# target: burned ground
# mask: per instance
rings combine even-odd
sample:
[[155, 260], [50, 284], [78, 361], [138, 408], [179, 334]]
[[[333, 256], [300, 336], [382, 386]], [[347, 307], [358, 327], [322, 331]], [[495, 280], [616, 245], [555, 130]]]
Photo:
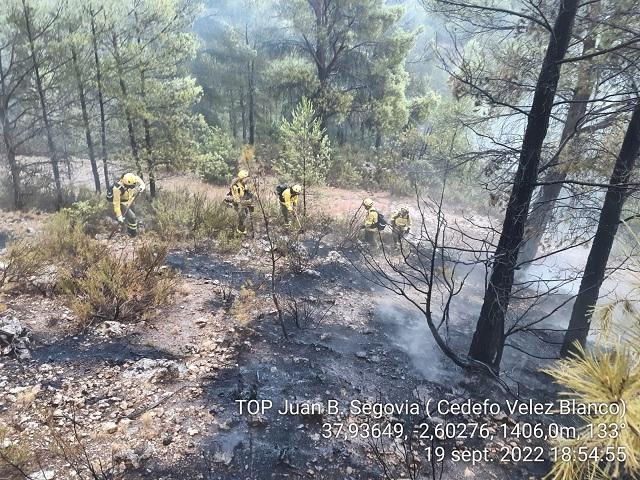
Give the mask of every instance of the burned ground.
[[[548, 418], [468, 417], [429, 419], [408, 415], [386, 415], [379, 420], [349, 415], [280, 415], [275, 411], [284, 402], [323, 402], [333, 398], [345, 407], [352, 400], [403, 404], [428, 399], [467, 399], [504, 401], [509, 396], [492, 379], [468, 374], [453, 365], [435, 345], [421, 316], [407, 303], [367, 281], [354, 265], [359, 261], [357, 251], [341, 248], [335, 238], [302, 243], [310, 257], [301, 269], [285, 267], [278, 288], [287, 309], [286, 325], [290, 338], [284, 339], [270, 298], [264, 238], [248, 239], [237, 254], [219, 254], [175, 249], [167, 256], [166, 265], [178, 272], [178, 291], [171, 305], [161, 308], [149, 320], [133, 324], [108, 324], [69, 334], [72, 313], [55, 297], [36, 292], [6, 297], [7, 313], [18, 317], [31, 328], [35, 346], [31, 360], [23, 363], [3, 356], [0, 374], [0, 415], [11, 431], [4, 441], [25, 447], [57, 478], [72, 478], [68, 461], [53, 438], [59, 432], [68, 451], [86, 450], [86, 458], [115, 468], [113, 472], [127, 479], [240, 479], [289, 478], [354, 479], [386, 478], [409, 478], [404, 459], [388, 451], [407, 445], [386, 438], [376, 447], [369, 438], [322, 437], [322, 427], [325, 422], [401, 424], [406, 426], [442, 422], [486, 422], [496, 427], [505, 422], [548, 422]], [[553, 385], [539, 369], [546, 362], [524, 356], [517, 349], [506, 352], [506, 384], [523, 397], [544, 400], [555, 394]], [[443, 478], [541, 478], [550, 466], [546, 463], [445, 463]], [[480, 271], [469, 283], [469, 291], [452, 312], [449, 341], [460, 352], [466, 351], [483, 291]], [[515, 441], [501, 438], [490, 442], [476, 440], [447, 440], [446, 449], [507, 448]], [[275, 409], [256, 416], [239, 413], [236, 400], [272, 400]], [[554, 355], [555, 346], [524, 336], [513, 343], [532, 348], [542, 357]], [[414, 443], [415, 464], [426, 479], [431, 468], [423, 455], [427, 444]], [[560, 296], [529, 313], [536, 316], [565, 300]], [[13, 469], [4, 467], [0, 478], [20, 478]], [[299, 306], [298, 326], [291, 316], [293, 304]], [[384, 462], [375, 456], [380, 447], [388, 450]], [[30, 463], [30, 472], [40, 473], [36, 463]], [[75, 458], [81, 469], [86, 460]], [[79, 433], [71, 436], [73, 423]]]

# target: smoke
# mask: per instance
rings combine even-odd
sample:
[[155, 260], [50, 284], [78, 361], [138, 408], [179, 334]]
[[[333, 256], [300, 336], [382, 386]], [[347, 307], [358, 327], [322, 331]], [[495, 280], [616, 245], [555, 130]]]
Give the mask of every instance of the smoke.
[[460, 372], [451, 361], [444, 355], [436, 344], [423, 316], [418, 312], [402, 306], [397, 298], [382, 299], [377, 302], [375, 312], [375, 318], [381, 325], [385, 333], [393, 345], [408, 355], [415, 371], [426, 379], [435, 382], [445, 382], [450, 383], [457, 379], [462, 379]]

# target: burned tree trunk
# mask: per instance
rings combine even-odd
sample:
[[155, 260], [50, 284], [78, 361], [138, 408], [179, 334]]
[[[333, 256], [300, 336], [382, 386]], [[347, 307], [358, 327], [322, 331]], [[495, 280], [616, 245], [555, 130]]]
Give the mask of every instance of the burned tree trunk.
[[100, 177], [96, 161], [92, 136], [87, 108], [85, 89], [79, 64], [77, 52], [75, 46], [71, 46], [72, 59], [80, 103], [83, 123], [90, 162], [94, 179], [94, 184], [97, 192], [101, 191]]
[[106, 120], [104, 103], [102, 79], [101, 65], [99, 57], [98, 43], [95, 22], [95, 17], [91, 7], [89, 11], [90, 17], [90, 22], [92, 38], [93, 55], [96, 72], [96, 80], [98, 100], [100, 115], [101, 147], [101, 153], [103, 165], [103, 171], [105, 183], [105, 186], [108, 190], [110, 182], [108, 168], [108, 161], [106, 141]]
[[469, 353], [470, 357], [484, 363], [498, 372], [504, 345], [504, 324], [511, 293], [519, 249], [523, 239], [524, 228], [527, 218], [531, 199], [536, 184], [543, 142], [547, 132], [560, 73], [561, 61], [565, 56], [571, 36], [572, 29], [578, 6], [577, 0], [565, 0], [561, 3], [538, 79], [523, 141], [518, 167], [509, 201], [501, 234], [493, 259], [493, 267]]
[[625, 201], [629, 194], [628, 185], [636, 159], [640, 152], [640, 101], [637, 100], [627, 131], [613, 170], [601, 212], [597, 229], [585, 268], [578, 295], [574, 304], [568, 329], [564, 338], [561, 354], [565, 356], [577, 351], [577, 345], [584, 346], [588, 335], [593, 308], [597, 302], [600, 288], [604, 279], [608, 259], [620, 221], [621, 212]]
[[[551, 165], [544, 178], [545, 185], [541, 187], [531, 209], [525, 229], [525, 241], [519, 252], [519, 263], [526, 268], [535, 260], [543, 237], [552, 218], [554, 207], [562, 189], [563, 183], [572, 167], [576, 164], [577, 160], [574, 155], [576, 143], [579, 135], [580, 125], [584, 119], [588, 103], [595, 87], [591, 62], [580, 68], [573, 95], [561, 136], [558, 153], [550, 161]], [[583, 55], [591, 51], [595, 46], [595, 39], [592, 35], [583, 39]]]

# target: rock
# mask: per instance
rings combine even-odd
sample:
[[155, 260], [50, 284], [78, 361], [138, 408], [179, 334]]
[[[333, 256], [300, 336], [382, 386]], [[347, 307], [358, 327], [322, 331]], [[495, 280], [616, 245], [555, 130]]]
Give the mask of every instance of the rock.
[[200, 318], [195, 321], [196, 324], [199, 328], [203, 328], [208, 324], [208, 320], [205, 318]]
[[124, 448], [120, 450], [113, 453], [113, 459], [114, 463], [123, 463], [127, 469], [135, 470], [140, 467], [140, 460], [139, 455], [135, 453], [132, 449], [128, 448]]
[[31, 480], [53, 480], [55, 477], [55, 471], [53, 470], [40, 470], [29, 475], [28, 478]]
[[105, 321], [99, 325], [97, 330], [100, 334], [111, 337], [122, 337], [125, 333], [124, 327], [122, 323], [115, 321]]
[[355, 355], [357, 358], [366, 359], [367, 357], [367, 353], [364, 351], [359, 351], [355, 353]]
[[263, 427], [268, 425], [268, 421], [266, 417], [264, 415], [260, 414], [255, 414], [257, 415], [251, 415], [247, 421], [249, 425], [256, 427]]
[[173, 439], [173, 435], [169, 432], [165, 432], [161, 437], [162, 445], [167, 446], [172, 443]]
[[187, 430], [187, 434], [190, 436], [194, 436], [200, 433], [198, 429], [192, 427]]
[[233, 452], [228, 450], [223, 450], [225, 451], [217, 451], [213, 453], [212, 457], [212, 461], [215, 463], [220, 463], [225, 465], [229, 465], [232, 462], [233, 458]]
[[102, 430], [106, 432], [107, 433], [112, 434], [116, 432], [118, 428], [118, 425], [114, 422], [110, 421], [102, 424]]
[[311, 269], [307, 269], [302, 273], [306, 273], [304, 274], [317, 278], [321, 278], [321, 273], [316, 270]]
[[27, 360], [31, 358], [30, 350], [30, 342], [29, 338], [30, 332], [16, 317], [5, 317], [0, 319], [0, 354], [9, 355], [14, 355], [20, 360]]
[[124, 378], [136, 378], [156, 383], [166, 383], [177, 379], [185, 375], [187, 371], [186, 366], [173, 360], [161, 359], [153, 359], [145, 358], [136, 362], [122, 374]]
[[326, 332], [320, 335], [320, 339], [321, 341], [325, 341], [329, 339], [330, 338], [330, 334]]
[[464, 469], [464, 477], [467, 478], [471, 478], [475, 477], [475, 475], [473, 471], [468, 467]]
[[330, 250], [325, 258], [325, 262], [328, 263], [335, 263], [345, 265], [349, 263], [347, 259], [340, 253], [338, 251], [332, 250], [331, 251]]

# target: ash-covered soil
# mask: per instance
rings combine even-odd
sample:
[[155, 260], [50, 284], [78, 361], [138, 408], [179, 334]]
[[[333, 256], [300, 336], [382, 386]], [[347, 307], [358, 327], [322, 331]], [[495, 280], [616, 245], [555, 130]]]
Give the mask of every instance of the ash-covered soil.
[[[502, 450], [530, 444], [508, 438], [431, 440], [414, 438], [423, 431], [445, 421], [460, 424], [485, 423], [499, 433], [501, 426], [549, 419], [487, 415], [461, 415], [435, 419], [398, 412], [377, 416], [349, 413], [350, 401], [403, 405], [435, 399], [462, 402], [468, 399], [503, 401], [509, 397], [492, 379], [466, 375], [441, 353], [431, 338], [423, 319], [408, 303], [367, 282], [350, 263], [358, 260], [355, 251], [338, 251], [333, 243], [324, 243], [302, 273], [286, 273], [278, 287], [287, 306], [298, 305], [298, 326], [290, 314], [285, 321], [289, 337], [285, 339], [269, 294], [269, 267], [264, 254], [264, 240], [248, 240], [238, 254], [224, 256], [173, 250], [166, 264], [179, 272], [179, 289], [172, 306], [157, 311], [149, 321], [132, 324], [110, 323], [69, 335], [72, 313], [48, 292], [6, 295], [4, 315], [16, 316], [31, 329], [34, 347], [31, 361], [0, 356], [0, 419], [9, 432], [2, 442], [29, 450], [40, 463], [32, 463], [27, 473], [34, 479], [89, 478], [87, 464], [100, 465], [114, 479], [238, 479], [305, 478], [334, 479], [431, 478], [432, 467], [426, 455], [428, 447], [443, 446], [447, 452], [488, 448], [494, 461], [476, 463], [447, 460], [435, 469], [446, 479], [541, 479], [550, 466], [546, 457], [540, 462], [499, 462]], [[544, 400], [553, 396], [553, 385], [539, 370], [545, 361], [522, 357], [516, 350], [505, 359], [507, 383], [523, 397]], [[480, 276], [476, 285], [454, 313], [449, 340], [463, 352], [467, 347], [482, 293]], [[254, 415], [240, 412], [238, 400], [271, 401], [274, 408]], [[339, 402], [341, 412], [303, 412], [305, 404], [327, 405], [330, 399]], [[24, 478], [6, 465], [0, 469], [0, 479]], [[554, 346], [541, 342], [537, 349], [541, 356], [552, 355]], [[286, 402], [299, 411], [290, 415], [277, 412]], [[402, 424], [403, 434], [396, 440], [389, 429]], [[380, 435], [365, 433], [373, 428], [388, 429]]]

